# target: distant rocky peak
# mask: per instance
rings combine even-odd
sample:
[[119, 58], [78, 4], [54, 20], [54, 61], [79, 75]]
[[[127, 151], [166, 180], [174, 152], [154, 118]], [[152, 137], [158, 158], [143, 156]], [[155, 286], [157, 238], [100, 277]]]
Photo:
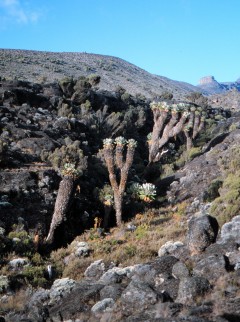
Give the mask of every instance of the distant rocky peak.
[[210, 95], [213, 94], [218, 94], [227, 92], [235, 89], [239, 91], [240, 91], [240, 78], [239, 78], [234, 82], [219, 82], [213, 77], [215, 76], [204, 76], [206, 77], [202, 77], [199, 81], [199, 84], [196, 86], [199, 88], [206, 94]]
[[213, 83], [217, 83], [217, 82], [214, 77], [215, 76], [204, 76], [206, 77], [202, 77], [199, 81], [199, 85], [204, 85]]

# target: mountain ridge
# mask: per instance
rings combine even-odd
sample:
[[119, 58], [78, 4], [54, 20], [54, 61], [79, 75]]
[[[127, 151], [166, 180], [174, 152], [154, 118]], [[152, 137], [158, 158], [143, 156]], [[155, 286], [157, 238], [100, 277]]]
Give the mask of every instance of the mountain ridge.
[[175, 98], [181, 98], [191, 92], [200, 90], [193, 85], [184, 82], [172, 80], [168, 78], [150, 73], [139, 67], [120, 58], [112, 56], [82, 52], [54, 52], [30, 50], [6, 49], [0, 49], [0, 72], [2, 77], [9, 78], [13, 78], [35, 82], [41, 82], [45, 81], [49, 82], [60, 79], [66, 76], [73, 77], [87, 76], [91, 74], [97, 74], [102, 77], [99, 86], [101, 89], [113, 91], [119, 86], [125, 88], [127, 92], [133, 95], [140, 93], [149, 98], [160, 95], [167, 91], [172, 93]]

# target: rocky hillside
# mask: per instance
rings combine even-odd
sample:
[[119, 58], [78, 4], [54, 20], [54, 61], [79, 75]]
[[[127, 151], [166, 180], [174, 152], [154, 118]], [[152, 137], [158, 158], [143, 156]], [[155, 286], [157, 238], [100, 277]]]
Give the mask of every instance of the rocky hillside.
[[212, 76], [205, 76], [199, 80], [199, 85], [196, 87], [200, 88], [198, 89], [208, 95], [214, 94], [218, 94], [227, 92], [232, 90], [235, 89], [239, 91], [240, 91], [240, 81], [239, 79], [234, 82], [219, 82]]
[[26, 80], [39, 83], [46, 82], [50, 82], [61, 79], [66, 76], [78, 78], [80, 76], [88, 76], [91, 74], [96, 74], [101, 76], [100, 88], [113, 91], [119, 86], [123, 87], [126, 91], [133, 95], [140, 93], [147, 97], [151, 97], [162, 94], [164, 92], [171, 92], [177, 98], [181, 97], [187, 93], [197, 90], [195, 86], [182, 82], [151, 74], [142, 69], [119, 58], [109, 56], [85, 53], [63, 53], [17, 50], [10, 50], [0, 49], [0, 76], [9, 79], [13, 79]]
[[[91, 74], [87, 77], [82, 77], [77, 80], [67, 77], [57, 81], [36, 83], [23, 80], [12, 80], [2, 79], [0, 83], [0, 321], [12, 322], [19, 321], [75, 321], [106, 321], [219, 322], [234, 322], [240, 320], [240, 286], [239, 282], [240, 266], [240, 221], [239, 217], [240, 201], [240, 147], [240, 114], [205, 105], [204, 109], [192, 104], [193, 111], [180, 110], [181, 104], [169, 103], [176, 109], [166, 112], [167, 102], [160, 113], [164, 114], [167, 129], [179, 122], [177, 117], [180, 113], [182, 121], [194, 111], [204, 126], [193, 141], [194, 146], [186, 152], [186, 137], [190, 135], [194, 120], [177, 135], [171, 137], [164, 147], [160, 162], [148, 164], [148, 153], [154, 121], [149, 99], [141, 95], [132, 95], [121, 88], [113, 91], [103, 90], [100, 85], [102, 80]], [[104, 141], [108, 149], [103, 148], [103, 139], [118, 137], [115, 160], [119, 165], [115, 174], [118, 179], [124, 170], [121, 166], [125, 159], [123, 137], [138, 141], [127, 179], [127, 187], [123, 197], [123, 225], [116, 227], [114, 202], [106, 164], [106, 149], [110, 158], [113, 141]], [[46, 241], [64, 177], [68, 178], [68, 183], [75, 182], [68, 204], [62, 219], [56, 226], [54, 243]], [[133, 183], [141, 189], [139, 195], [133, 188]], [[63, 196], [68, 188], [66, 184], [62, 190]], [[32, 67], [36, 65], [30, 63], [22, 66]], [[75, 169], [70, 167], [74, 159]], [[131, 150], [126, 157], [131, 159]], [[41, 75], [36, 66], [35, 72]], [[206, 102], [198, 97], [199, 102]]]

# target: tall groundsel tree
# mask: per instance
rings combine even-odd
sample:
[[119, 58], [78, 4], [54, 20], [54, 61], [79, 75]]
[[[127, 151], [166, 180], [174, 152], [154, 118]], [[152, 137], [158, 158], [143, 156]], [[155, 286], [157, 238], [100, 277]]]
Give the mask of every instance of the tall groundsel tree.
[[129, 170], [133, 162], [134, 154], [137, 143], [134, 139], [127, 140], [123, 137], [117, 137], [115, 140], [111, 139], [105, 139], [103, 142], [103, 149], [104, 157], [108, 171], [109, 175], [109, 179], [113, 192], [114, 202], [114, 206], [116, 214], [116, 222], [119, 227], [122, 225], [122, 208], [123, 198], [126, 187], [128, 176]]
[[55, 169], [60, 173], [62, 179], [59, 186], [57, 197], [55, 203], [54, 210], [46, 242], [50, 243], [50, 244], [54, 242], [56, 229], [66, 218], [73, 199], [74, 193], [78, 184], [78, 178], [82, 175], [84, 170], [86, 170], [87, 166], [87, 157], [83, 155], [83, 151], [79, 147], [79, 143], [80, 142], [76, 141], [71, 144], [67, 146], [62, 146], [60, 149], [58, 148], [51, 154], [47, 158], [52, 164]]

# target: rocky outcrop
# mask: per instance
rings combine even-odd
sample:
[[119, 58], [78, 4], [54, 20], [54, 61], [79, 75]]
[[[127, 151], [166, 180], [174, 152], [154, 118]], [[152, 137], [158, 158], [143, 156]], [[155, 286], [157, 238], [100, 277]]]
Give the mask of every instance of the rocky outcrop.
[[204, 85], [212, 83], [215, 83], [216, 81], [214, 77], [212, 76], [206, 76], [202, 78], [199, 80], [199, 85]]
[[240, 108], [240, 84], [239, 82], [238, 85], [239, 88], [234, 88], [226, 92], [219, 94], [214, 94], [209, 97], [209, 103], [213, 106], [219, 108], [230, 109], [234, 112], [239, 112]]
[[[223, 173], [219, 160], [227, 158], [230, 150], [238, 144], [240, 137], [240, 130], [237, 129], [231, 132], [227, 132], [218, 140], [214, 140], [207, 145], [203, 149], [203, 153], [189, 162], [178, 172], [174, 176], [177, 180], [172, 180], [169, 191], [167, 193], [169, 202], [177, 203], [186, 200], [192, 204], [187, 210], [191, 215], [197, 211], [201, 211], [202, 214], [208, 214], [207, 204], [202, 204], [207, 191], [212, 182], [223, 175]], [[205, 148], [207, 153], [204, 153]]]

